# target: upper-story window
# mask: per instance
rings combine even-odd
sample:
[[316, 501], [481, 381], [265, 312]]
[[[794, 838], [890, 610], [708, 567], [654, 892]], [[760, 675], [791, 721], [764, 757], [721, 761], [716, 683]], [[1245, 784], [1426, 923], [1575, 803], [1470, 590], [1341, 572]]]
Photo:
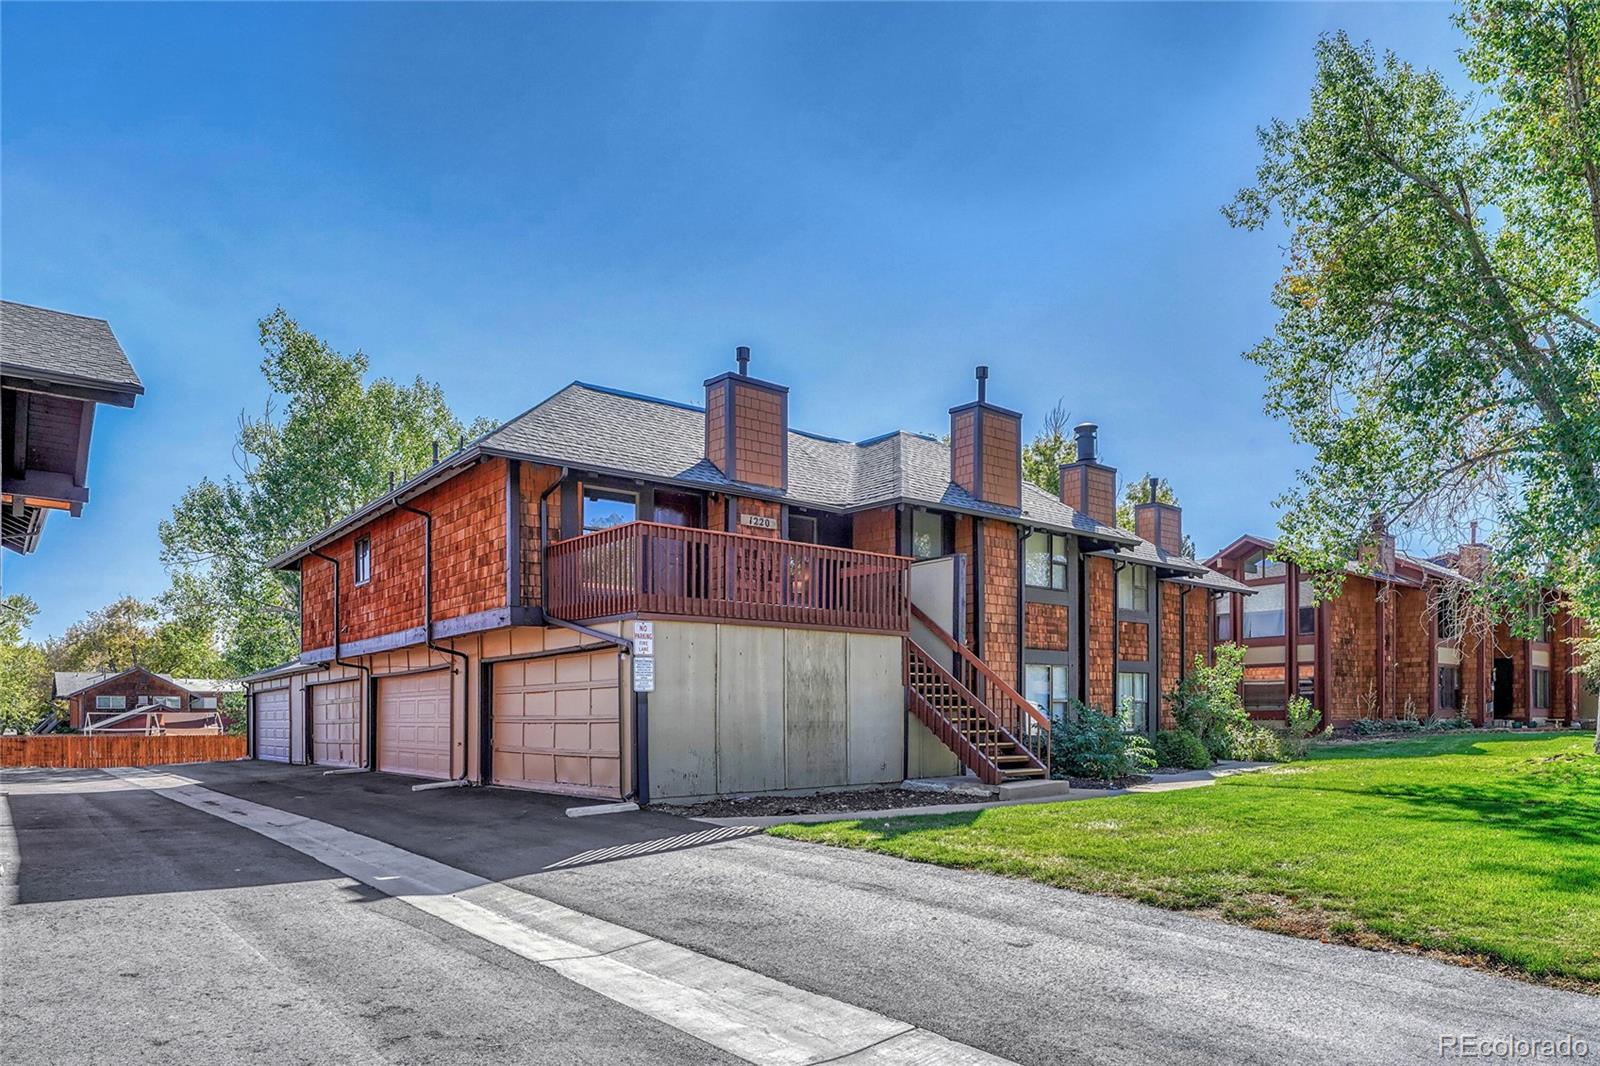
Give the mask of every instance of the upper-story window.
[[216, 709], [218, 705], [217, 697], [213, 696], [195, 696], [191, 698], [191, 709]]
[[1246, 639], [1280, 637], [1285, 636], [1285, 624], [1284, 611], [1285, 605], [1284, 586], [1280, 584], [1260, 586], [1254, 595], [1246, 597], [1244, 603], [1243, 635]]
[[1216, 600], [1215, 613], [1215, 640], [1219, 642], [1230, 641], [1234, 638], [1234, 623], [1232, 609], [1233, 594], [1224, 594]]
[[157, 706], [175, 710], [181, 709], [182, 703], [182, 698], [177, 696], [158, 696], [151, 697], [149, 702]]
[[126, 708], [126, 696], [118, 695], [99, 695], [95, 697], [96, 710], [122, 710]]
[[1117, 603], [1119, 610], [1134, 611], [1149, 611], [1149, 569], [1143, 566], [1128, 565], [1119, 570], [1117, 588]]
[[1063, 590], [1067, 587], [1068, 569], [1068, 554], [1067, 537], [1061, 534], [1032, 533], [1025, 540], [1025, 578], [1028, 586]]
[[1298, 595], [1297, 614], [1298, 618], [1297, 631], [1299, 635], [1307, 636], [1315, 634], [1316, 620], [1316, 606], [1314, 588], [1311, 582], [1301, 581], [1298, 588]]
[[1242, 573], [1245, 581], [1285, 577], [1286, 573], [1286, 565], [1280, 561], [1269, 559], [1265, 552], [1258, 552], [1245, 560], [1242, 566]]
[[1439, 600], [1436, 613], [1437, 619], [1437, 635], [1439, 640], [1444, 641], [1453, 640], [1459, 637], [1462, 631], [1458, 606], [1448, 593]]
[[912, 545], [912, 557], [919, 559], [937, 558], [954, 553], [954, 518], [950, 515], [922, 510], [913, 510], [911, 519]]
[[623, 491], [586, 486], [583, 491], [582, 508], [583, 532], [589, 533], [636, 521], [638, 509], [638, 500], [635, 494]]
[[372, 549], [370, 537], [361, 537], [356, 540], [354, 547], [354, 584], [358, 586], [365, 584], [370, 581], [372, 572]]

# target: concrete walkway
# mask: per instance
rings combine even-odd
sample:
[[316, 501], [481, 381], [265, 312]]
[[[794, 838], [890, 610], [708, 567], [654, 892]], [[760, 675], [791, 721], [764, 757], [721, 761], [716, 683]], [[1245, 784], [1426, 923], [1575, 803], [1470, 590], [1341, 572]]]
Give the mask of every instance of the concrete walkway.
[[965, 803], [939, 804], [871, 810], [837, 811], [787, 816], [703, 817], [695, 820], [726, 827], [740, 826], [762, 828], [786, 824], [809, 824], [849, 820], [875, 820], [926, 815], [956, 814], [1011, 806], [1078, 801], [1139, 793], [1171, 791], [1209, 786], [1226, 777], [1270, 768], [1278, 764], [1251, 762], [1223, 761], [1209, 769], [1159, 775], [1148, 783], [1122, 788], [1099, 789], [1073, 788], [1057, 794]]

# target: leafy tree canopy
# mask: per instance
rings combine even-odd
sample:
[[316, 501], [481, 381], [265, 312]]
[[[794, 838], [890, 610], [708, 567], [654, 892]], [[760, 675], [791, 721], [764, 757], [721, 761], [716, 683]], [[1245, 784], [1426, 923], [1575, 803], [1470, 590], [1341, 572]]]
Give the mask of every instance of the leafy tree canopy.
[[29, 730], [50, 707], [50, 669], [43, 650], [24, 636], [38, 612], [38, 604], [28, 597], [14, 594], [0, 601], [0, 732]]
[[1375, 516], [1399, 532], [1420, 531], [1443, 545], [1461, 540], [1472, 517], [1493, 521], [1494, 561], [1485, 606], [1526, 627], [1529, 601], [1555, 586], [1589, 625], [1600, 624], [1600, 318], [1596, 311], [1600, 258], [1600, 5], [1471, 0], [1457, 17], [1470, 42], [1463, 61], [1482, 91], [1476, 99], [1454, 94], [1438, 75], [1335, 33], [1320, 40], [1310, 109], [1296, 121], [1274, 121], [1259, 132], [1263, 155], [1254, 183], [1224, 210], [1234, 225], [1259, 229], [1276, 214], [1289, 230], [1285, 269], [1272, 295], [1280, 315], [1275, 332], [1248, 355], [1267, 372], [1267, 412], [1283, 418], [1316, 458], [1284, 498], [1280, 551], [1319, 576], [1324, 595], [1338, 587], [1343, 561], [1372, 546]]
[[1059, 496], [1059, 466], [1075, 462], [1077, 457], [1076, 442], [1068, 433], [1070, 414], [1059, 399], [1044, 418], [1042, 427], [1024, 449], [1022, 458], [1024, 479], [1055, 496]]
[[237, 474], [205, 479], [188, 489], [161, 528], [163, 559], [202, 598], [214, 604], [229, 663], [244, 673], [290, 659], [299, 651], [296, 576], [266, 571], [267, 561], [387, 491], [390, 477], [418, 473], [432, 463], [434, 446], [452, 452], [462, 439], [489, 431], [494, 423], [482, 419], [467, 427], [449, 410], [439, 386], [418, 378], [406, 386], [387, 378], [365, 381], [370, 362], [360, 350], [344, 355], [299, 325], [280, 307], [259, 323], [263, 375], [273, 394], [260, 417], [241, 414], [234, 454]]
[[[1130, 531], [1136, 531], [1135, 509], [1137, 505], [1151, 502], [1150, 483], [1154, 475], [1146, 473], [1144, 477], [1125, 485], [1117, 511], [1117, 526]], [[1178, 506], [1180, 502], [1167, 479], [1156, 479], [1156, 502]], [[1185, 534], [1183, 538], [1181, 553], [1191, 559], [1197, 556], [1192, 538]]]

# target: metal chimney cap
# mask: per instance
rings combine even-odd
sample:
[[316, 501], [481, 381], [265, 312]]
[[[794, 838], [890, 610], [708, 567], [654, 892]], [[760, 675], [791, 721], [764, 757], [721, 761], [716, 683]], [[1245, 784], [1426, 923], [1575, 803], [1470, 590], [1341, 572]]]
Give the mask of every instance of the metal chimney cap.
[[736, 347], [736, 361], [739, 367], [739, 373], [744, 376], [748, 376], [751, 351], [749, 346], [740, 346]]
[[1097, 442], [1098, 425], [1092, 422], [1083, 422], [1074, 427], [1077, 449], [1077, 462], [1094, 462], [1098, 461]]

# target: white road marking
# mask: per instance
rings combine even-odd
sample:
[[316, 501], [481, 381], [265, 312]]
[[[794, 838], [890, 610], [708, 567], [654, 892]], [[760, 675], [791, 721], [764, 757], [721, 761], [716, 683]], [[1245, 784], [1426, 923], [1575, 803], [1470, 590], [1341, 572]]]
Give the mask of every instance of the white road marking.
[[104, 772], [270, 838], [464, 931], [521, 956], [599, 994], [759, 1066], [806, 1066], [826, 1062], [863, 1066], [1012, 1066], [1005, 1060], [904, 1022], [796, 987], [498, 883], [336, 826], [209, 790], [178, 774], [122, 769]]

